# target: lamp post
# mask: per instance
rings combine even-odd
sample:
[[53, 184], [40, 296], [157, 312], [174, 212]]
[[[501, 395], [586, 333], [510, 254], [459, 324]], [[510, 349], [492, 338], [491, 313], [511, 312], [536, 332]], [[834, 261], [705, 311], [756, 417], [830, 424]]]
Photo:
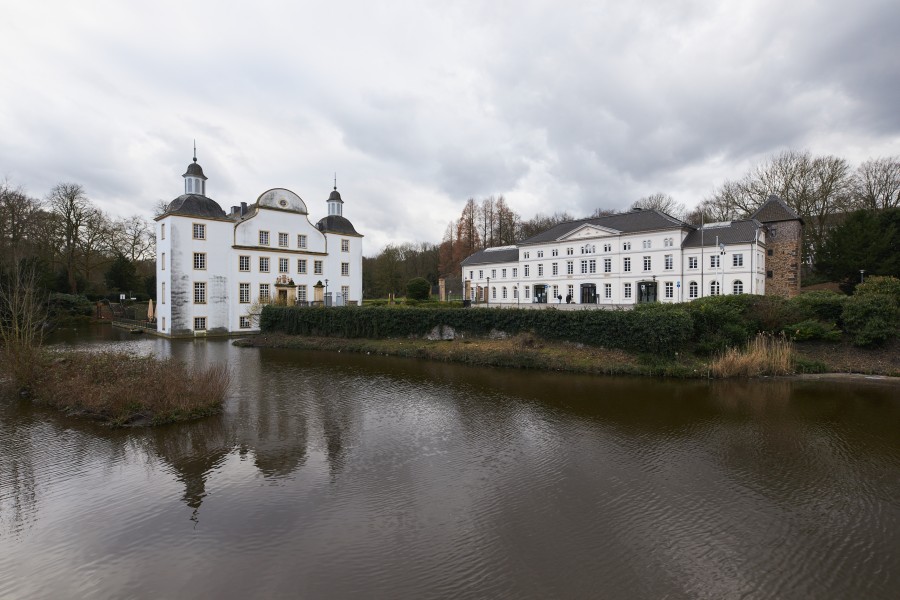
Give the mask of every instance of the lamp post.
[[865, 271], [864, 269], [860, 269], [860, 282], [861, 284], [864, 283], [864, 275]]
[[488, 305], [489, 304], [490, 298], [490, 277], [487, 277], [486, 280], [487, 281], [487, 285], [485, 293], [485, 301]]
[[330, 303], [328, 301], [328, 280], [326, 277], [325, 282], [325, 305], [330, 307]]

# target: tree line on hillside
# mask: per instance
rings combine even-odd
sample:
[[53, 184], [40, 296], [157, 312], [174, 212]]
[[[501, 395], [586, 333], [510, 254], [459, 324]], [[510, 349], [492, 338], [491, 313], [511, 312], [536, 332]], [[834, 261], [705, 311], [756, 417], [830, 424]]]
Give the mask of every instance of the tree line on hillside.
[[[890, 266], [895, 260], [891, 251], [870, 251], [863, 248], [846, 249], [848, 236], [841, 237], [842, 250], [825, 246], [834, 229], [842, 224], [856, 211], [873, 212], [900, 208], [900, 160], [896, 157], [873, 158], [853, 168], [847, 160], [831, 155], [816, 156], [807, 151], [788, 150], [777, 154], [752, 168], [740, 178], [724, 182], [692, 209], [662, 191], [633, 201], [628, 209], [656, 209], [693, 225], [748, 218], [774, 193], [804, 219], [804, 262], [827, 276], [844, 279], [849, 271], [848, 263], [871, 262], [879, 275], [898, 275]], [[440, 244], [429, 243], [390, 245], [373, 258], [364, 258], [364, 293], [366, 297], [383, 297], [389, 293], [402, 294], [407, 280], [422, 276], [434, 285], [441, 276], [459, 288], [460, 265], [466, 257], [481, 249], [514, 244], [576, 217], [566, 212], [536, 215], [525, 220], [511, 208], [502, 195], [467, 200], [459, 217], [449, 222]], [[891, 247], [893, 218], [889, 214], [880, 220], [873, 217], [858, 217], [847, 226], [867, 231], [869, 235], [861, 239], [874, 241], [873, 232], [880, 232], [882, 246]], [[597, 217], [619, 212], [599, 206], [588, 216]], [[885, 259], [872, 258], [873, 253], [880, 256], [888, 253]], [[840, 260], [840, 252], [853, 258]], [[888, 227], [873, 230], [866, 227]]]
[[0, 272], [9, 272], [23, 265], [33, 269], [39, 286], [47, 291], [71, 294], [85, 294], [96, 297], [123, 292], [153, 297], [155, 293], [155, 230], [148, 221], [137, 215], [124, 218], [114, 218], [105, 213], [91, 201], [83, 187], [76, 183], [59, 183], [43, 198], [35, 198], [6, 180], [0, 183]]

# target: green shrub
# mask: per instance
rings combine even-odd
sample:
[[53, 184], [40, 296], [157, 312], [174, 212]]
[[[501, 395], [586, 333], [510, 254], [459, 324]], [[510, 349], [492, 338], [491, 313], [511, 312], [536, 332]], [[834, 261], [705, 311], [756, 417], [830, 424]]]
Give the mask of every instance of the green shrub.
[[410, 280], [406, 285], [407, 299], [420, 300], [428, 300], [431, 289], [431, 285], [429, 281], [421, 277], [417, 277]]
[[897, 336], [900, 325], [900, 280], [890, 277], [872, 277], [866, 282], [857, 286], [855, 294], [846, 301], [842, 315], [846, 331], [852, 335], [853, 343], [859, 346], [868, 346], [879, 345]]
[[848, 297], [839, 293], [828, 291], [811, 291], [799, 295], [788, 301], [800, 314], [800, 318], [804, 320], [814, 319], [828, 323], [833, 323], [839, 325], [844, 305]]
[[810, 319], [785, 327], [783, 331], [785, 335], [797, 341], [823, 340], [828, 341], [840, 341], [841, 337], [841, 331], [835, 327], [834, 323], [826, 323], [816, 320]]
[[605, 310], [572, 311], [512, 309], [477, 309], [406, 307], [400, 309], [384, 307], [346, 307], [335, 310], [321, 307], [288, 307], [266, 306], [263, 310], [260, 323], [263, 332], [355, 338], [380, 338], [422, 336], [438, 326], [448, 326], [461, 333], [483, 336], [493, 331], [501, 331], [511, 335], [530, 333], [539, 339], [565, 340], [610, 348], [669, 355], [688, 346], [693, 328], [691, 316], [683, 306], [655, 304], [629, 311]]

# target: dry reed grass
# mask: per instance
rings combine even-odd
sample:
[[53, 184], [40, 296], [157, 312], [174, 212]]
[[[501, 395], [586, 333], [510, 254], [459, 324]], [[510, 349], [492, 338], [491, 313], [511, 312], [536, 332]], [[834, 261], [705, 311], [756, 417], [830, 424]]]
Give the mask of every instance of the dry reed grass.
[[754, 339], [750, 340], [745, 348], [728, 348], [714, 359], [709, 365], [710, 374], [718, 378], [737, 377], [751, 377], [767, 375], [784, 375], [792, 373], [793, 359], [793, 343], [783, 335], [775, 336], [760, 332]]
[[117, 352], [68, 352], [63, 353], [44, 353], [43, 358], [42, 373], [31, 388], [34, 399], [72, 413], [99, 418], [115, 425], [144, 424], [158, 424], [195, 418], [220, 412], [230, 383], [230, 373], [223, 364], [204, 368], [192, 368], [171, 359], [162, 359]]

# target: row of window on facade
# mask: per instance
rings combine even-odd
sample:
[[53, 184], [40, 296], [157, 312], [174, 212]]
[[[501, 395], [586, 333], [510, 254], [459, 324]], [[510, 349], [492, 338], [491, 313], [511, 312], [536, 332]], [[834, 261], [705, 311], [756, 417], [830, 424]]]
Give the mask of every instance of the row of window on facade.
[[[592, 274], [597, 273], [598, 264], [596, 259], [580, 260], [580, 274]], [[732, 266], [737, 268], [744, 267], [743, 254], [737, 253], [732, 255]], [[664, 270], [674, 270], [674, 255], [664, 255]], [[613, 258], [603, 258], [603, 273], [611, 273], [613, 269]], [[652, 256], [643, 256], [642, 261], [643, 271], [652, 271]], [[720, 255], [710, 255], [710, 268], [721, 268]], [[623, 272], [632, 272], [632, 257], [623, 257]], [[575, 275], [575, 261], [565, 261], [566, 275]], [[688, 257], [688, 269], [699, 269], [699, 257]], [[555, 262], [551, 265], [551, 275], [559, 275], [559, 263]], [[544, 277], [544, 265], [540, 262], [537, 266], [537, 277]], [[530, 277], [530, 265], [524, 265], [523, 272], [525, 277]], [[510, 269], [513, 278], [518, 278], [518, 268], [514, 267]], [[499, 269], [502, 279], [507, 277], [507, 267]], [[490, 278], [497, 278], [498, 269], [490, 269]], [[484, 270], [478, 270], [478, 279], [484, 279]], [[469, 271], [469, 280], [474, 280], [474, 270]]]
[[[207, 331], [207, 317], [203, 316], [199, 317], [194, 317], [194, 325], [193, 329], [196, 331]], [[239, 316], [239, 327], [242, 329], [250, 329], [252, 326], [252, 322], [250, 316]], [[163, 317], [162, 328], [165, 331], [165, 320]]]
[[[579, 254], [593, 254], [597, 252], [597, 244], [586, 244], [579, 247]], [[670, 237], [663, 240], [663, 247], [674, 247], [674, 238]], [[602, 246], [602, 252], [612, 252], [613, 245], [605, 242]], [[647, 249], [652, 248], [652, 240], [648, 239], [642, 241], [642, 248]], [[623, 242], [622, 247], [623, 252], [632, 250], [632, 244], [629, 240], [628, 242]], [[575, 247], [566, 247], [564, 253], [568, 256], [574, 255], [575, 251]], [[535, 250], [536, 258], [544, 258], [544, 250]], [[530, 258], [531, 251], [523, 251], [523, 261]], [[555, 257], [559, 255], [559, 249], [555, 248], [551, 250], [551, 256]]]
[[[207, 267], [207, 253], [194, 252], [193, 255], [193, 270], [205, 270]], [[247, 255], [238, 256], [239, 272], [250, 272], [251, 268], [251, 257]], [[270, 273], [270, 257], [259, 257], [258, 262], [259, 273]], [[297, 259], [296, 264], [296, 274], [307, 274], [308, 259]], [[278, 273], [289, 273], [289, 258], [278, 258]], [[313, 274], [318, 275], [323, 274], [323, 261], [319, 260], [313, 260]], [[349, 276], [349, 262], [341, 262], [341, 275], [345, 276]], [[161, 270], [166, 270], [166, 252], [161, 253]]]
[[[510, 293], [513, 300], [518, 299], [519, 287], [515, 286], [509, 288], [505, 286], [491, 286], [490, 295], [492, 299], [498, 299], [498, 288], [501, 299], [510, 299]], [[675, 282], [663, 282], [663, 298], [674, 299], [676, 287]], [[693, 299], [699, 298], [699, 285], [695, 280], [688, 283], [688, 298]], [[717, 281], [710, 281], [709, 295], [714, 296], [721, 295], [721, 283]], [[744, 294], [744, 283], [740, 280], [735, 280], [732, 284], [732, 295]], [[623, 299], [633, 299], [633, 283], [623, 283]], [[613, 284], [607, 282], [603, 287], [603, 299], [613, 299]], [[531, 290], [530, 286], [523, 286], [524, 299], [530, 300]], [[559, 285], [552, 285], [552, 298], [559, 298]], [[571, 283], [567, 288], [568, 297], [574, 297], [575, 286]], [[479, 295], [474, 287], [471, 292], [471, 299], [475, 300]], [[488, 288], [480, 288], [484, 291]]]
[[[193, 298], [194, 304], [207, 304], [207, 282], [193, 282]], [[251, 302], [251, 283], [239, 283], [239, 303], [248, 304]], [[259, 300], [264, 302], [271, 299], [271, 284], [265, 283], [260, 283], [258, 288], [259, 294], [258, 296]], [[308, 301], [307, 289], [307, 285], [297, 285], [297, 301]], [[166, 282], [161, 282], [160, 304], [166, 304]], [[346, 302], [349, 296], [349, 286], [341, 286], [341, 294]]]
[[[192, 235], [193, 239], [202, 240], [206, 240], [206, 225], [201, 223], [192, 223]], [[270, 232], [261, 230], [258, 233], [259, 246], [270, 246]], [[290, 237], [288, 233], [278, 232], [278, 247], [284, 248], [288, 248]], [[306, 249], [308, 246], [308, 237], [304, 234], [297, 234], [296, 239], [297, 249]], [[349, 239], [341, 239], [341, 252], [349, 252]], [[166, 236], [165, 224], [161, 224], [161, 239], [165, 240]]]

